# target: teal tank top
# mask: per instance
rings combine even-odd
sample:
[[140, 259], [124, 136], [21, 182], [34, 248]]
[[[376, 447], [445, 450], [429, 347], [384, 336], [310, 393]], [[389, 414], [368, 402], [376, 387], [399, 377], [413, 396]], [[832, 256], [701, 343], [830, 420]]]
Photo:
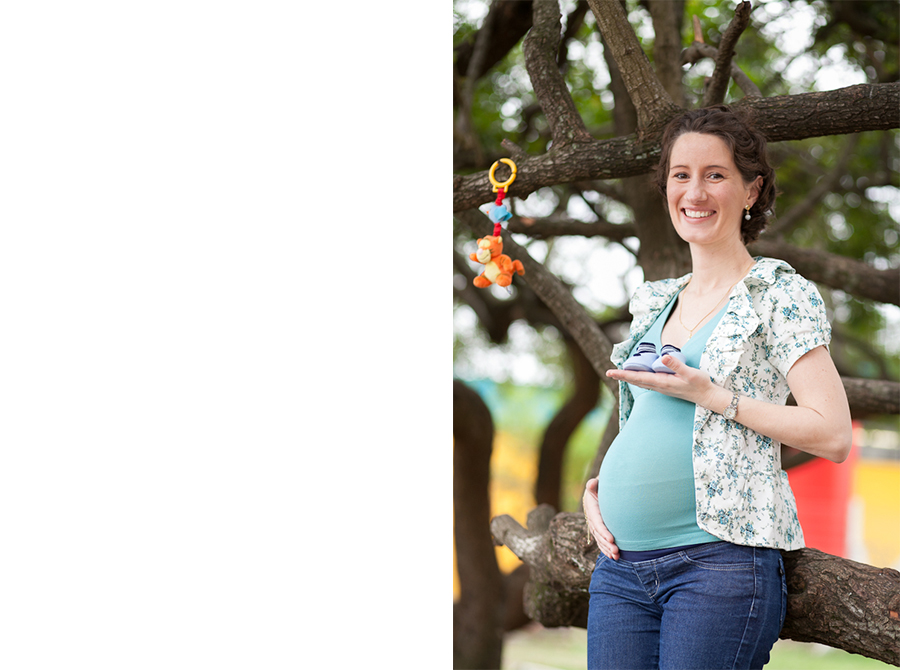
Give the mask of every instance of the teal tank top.
[[[599, 474], [598, 498], [602, 517], [620, 549], [628, 551], [642, 551], [719, 541], [716, 537], [701, 529], [697, 524], [692, 457], [695, 404], [659, 393], [628, 385], [634, 397], [633, 408], [625, 425], [604, 457]], [[697, 368], [706, 342], [727, 308], [727, 304], [681, 347], [688, 366]], [[661, 331], [678, 296], [670, 301], [641, 341], [654, 343], [658, 353], [661, 349]]]

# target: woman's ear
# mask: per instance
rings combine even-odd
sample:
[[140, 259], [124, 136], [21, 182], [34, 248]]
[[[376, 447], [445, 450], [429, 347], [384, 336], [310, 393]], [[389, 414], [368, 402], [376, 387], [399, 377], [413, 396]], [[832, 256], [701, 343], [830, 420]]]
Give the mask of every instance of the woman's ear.
[[749, 203], [752, 207], [759, 197], [761, 189], [763, 184], [763, 180], [762, 176], [757, 176], [755, 180], [751, 182], [748, 188], [749, 191], [748, 196], [750, 199]]

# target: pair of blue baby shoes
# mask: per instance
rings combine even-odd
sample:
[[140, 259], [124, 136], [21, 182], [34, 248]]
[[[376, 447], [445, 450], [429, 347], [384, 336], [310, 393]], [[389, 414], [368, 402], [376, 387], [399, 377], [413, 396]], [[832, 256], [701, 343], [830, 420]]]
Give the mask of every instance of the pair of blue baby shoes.
[[667, 367], [661, 362], [663, 356], [669, 355], [683, 363], [686, 363], [685, 357], [678, 348], [673, 345], [667, 344], [663, 345], [659, 354], [657, 354], [655, 344], [648, 342], [642, 342], [638, 344], [637, 350], [623, 365], [623, 370], [661, 373], [674, 374], [674, 371]]

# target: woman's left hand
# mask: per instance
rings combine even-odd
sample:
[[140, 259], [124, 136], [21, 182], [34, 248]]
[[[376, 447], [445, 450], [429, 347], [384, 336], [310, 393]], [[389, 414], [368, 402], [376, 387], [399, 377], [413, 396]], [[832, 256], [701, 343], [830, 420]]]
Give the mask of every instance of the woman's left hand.
[[607, 376], [614, 379], [624, 381], [638, 387], [658, 392], [711, 409], [717, 401], [717, 390], [720, 394], [724, 389], [715, 385], [706, 373], [701, 370], [689, 366], [666, 354], [661, 361], [676, 374], [631, 371], [612, 369], [607, 371]]

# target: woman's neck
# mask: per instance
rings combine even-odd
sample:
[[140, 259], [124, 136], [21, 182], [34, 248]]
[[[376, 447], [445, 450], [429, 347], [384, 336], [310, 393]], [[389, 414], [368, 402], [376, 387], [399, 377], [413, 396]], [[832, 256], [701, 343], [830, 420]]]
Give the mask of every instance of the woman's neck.
[[691, 246], [692, 265], [692, 275], [690, 284], [693, 288], [692, 292], [702, 295], [706, 293], [718, 291], [727, 286], [732, 285], [744, 277], [753, 264], [753, 259], [742, 242], [729, 249], [721, 249], [711, 250], [700, 247]]

